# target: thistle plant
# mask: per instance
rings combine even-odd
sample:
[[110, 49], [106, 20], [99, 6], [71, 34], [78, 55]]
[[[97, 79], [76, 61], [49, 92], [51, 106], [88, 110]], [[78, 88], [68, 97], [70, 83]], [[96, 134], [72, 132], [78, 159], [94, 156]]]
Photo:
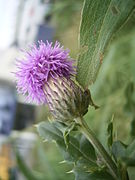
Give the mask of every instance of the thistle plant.
[[[122, 26], [133, 9], [133, 0], [126, 1], [120, 0], [118, 4], [114, 1], [97, 1], [85, 0], [82, 15], [80, 31], [80, 48], [81, 52], [78, 57], [78, 63], [76, 69], [75, 62], [69, 55], [69, 50], [65, 50], [63, 46], [61, 46], [59, 42], [52, 43], [40, 41], [38, 45], [31, 46], [30, 50], [26, 52], [24, 58], [20, 60], [17, 60], [17, 71], [15, 72], [18, 92], [26, 95], [26, 101], [33, 101], [38, 104], [47, 105], [50, 111], [53, 121], [50, 123], [42, 123], [38, 125], [38, 132], [43, 139], [51, 140], [55, 140], [58, 145], [64, 154], [64, 159], [69, 162], [73, 163], [74, 167], [72, 171], [75, 174], [76, 180], [89, 179], [93, 180], [97, 179], [108, 180], [129, 180], [128, 167], [135, 165], [135, 160], [133, 156], [135, 144], [134, 142], [127, 146], [120, 142], [113, 142], [113, 125], [112, 121], [108, 126], [109, 138], [109, 150], [106, 150], [93, 131], [92, 131], [83, 118], [83, 116], [87, 113], [89, 105], [97, 107], [93, 102], [91, 96], [88, 86], [95, 81], [97, 74], [102, 63], [105, 50], [112, 37], [117, 31]], [[104, 10], [102, 16], [99, 14]], [[91, 21], [87, 20], [91, 17]], [[127, 11], [125, 12], [126, 7]]]
[[56, 42], [53, 47], [53, 44], [48, 42], [44, 43], [39, 41], [39, 47], [33, 46], [30, 51], [25, 53], [25, 58], [17, 61], [17, 67], [18, 69], [16, 73], [17, 85], [18, 92], [25, 94], [27, 94], [27, 101], [34, 101], [40, 104], [47, 104], [54, 119], [54, 120], [59, 121], [69, 126], [74, 122], [74, 126], [76, 126], [88, 139], [96, 149], [99, 154], [103, 159], [109, 169], [111, 174], [116, 178], [117, 176], [117, 169], [115, 164], [111, 158], [92, 132], [82, 118], [84, 114], [88, 111], [88, 107], [91, 100], [89, 91], [84, 91], [82, 87], [77, 84], [74, 79], [75, 73], [75, 68], [73, 65], [73, 60], [69, 56], [69, 51], [65, 50], [61, 47], [59, 42]]

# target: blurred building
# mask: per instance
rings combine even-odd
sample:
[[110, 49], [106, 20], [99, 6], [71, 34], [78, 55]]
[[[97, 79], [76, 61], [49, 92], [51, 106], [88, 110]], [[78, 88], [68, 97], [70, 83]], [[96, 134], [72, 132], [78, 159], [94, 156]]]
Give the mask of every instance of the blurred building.
[[1, 21], [0, 28], [0, 37], [1, 41], [0, 46], [0, 50], [3, 50], [8, 48], [12, 45], [16, 44], [22, 47], [22, 46], [26, 47], [27, 44], [32, 43], [35, 41], [39, 30], [39, 25], [44, 24], [45, 22], [45, 18], [47, 15], [51, 6], [52, 5], [48, 2], [50, 1], [34, 0], [9, 0], [7, 4], [5, 0], [0, 0], [0, 23]]
[[[46, 0], [9, 0], [7, 4], [4, 0], [0, 0], [0, 23], [1, 21], [0, 28], [0, 40], [1, 38], [0, 47], [0, 55], [1, 59], [0, 66], [0, 84], [1, 86], [1, 81], [5, 82], [6, 84], [6, 89], [8, 89], [8, 84], [13, 84], [14, 87], [15, 85], [15, 80], [13, 72], [15, 71], [15, 59], [21, 57], [21, 54], [20, 49], [27, 49], [28, 45], [33, 44], [33, 43], [38, 41], [39, 40], [43, 40], [43, 41], [47, 40], [52, 41], [54, 32], [54, 28], [49, 25], [47, 16], [50, 8], [51, 8], [51, 4], [50, 1]], [[22, 103], [22, 108], [24, 108], [24, 104], [26, 104], [25, 100], [24, 102], [24, 97], [20, 95], [18, 96], [17, 94], [17, 102], [20, 102], [19, 107], [20, 107]], [[10, 95], [15, 96], [11, 93], [14, 91], [9, 88], [9, 92], [11, 90]], [[3, 100], [1, 98], [0, 102], [1, 104]], [[28, 104], [28, 109], [31, 109], [29, 105]], [[3, 92], [5, 87], [5, 86], [3, 86]]]
[[16, 106], [16, 96], [14, 88], [8, 83], [7, 85], [5, 82], [0, 81], [0, 135], [9, 135], [12, 128], [13, 128], [13, 124], [15, 116]]
[[[7, 171], [12, 163], [10, 157], [10, 146], [8, 145], [1, 146], [8, 136], [13, 128], [17, 130], [22, 130], [28, 126], [32, 125], [35, 118], [35, 105], [26, 103], [23, 96], [17, 94], [15, 86], [15, 80], [13, 72], [15, 71], [15, 62], [16, 58], [22, 57], [20, 49], [25, 49], [31, 44], [40, 40], [46, 41], [45, 40], [53, 41], [54, 29], [49, 23], [48, 13], [51, 7], [51, 4], [49, 0], [8, 0], [8, 2], [4, 0], [0, 0], [0, 40], [1, 38], [0, 45], [0, 159], [2, 163], [0, 167], [0, 177], [4, 180], [8, 179]], [[3, 149], [6, 149], [5, 153], [3, 155]]]

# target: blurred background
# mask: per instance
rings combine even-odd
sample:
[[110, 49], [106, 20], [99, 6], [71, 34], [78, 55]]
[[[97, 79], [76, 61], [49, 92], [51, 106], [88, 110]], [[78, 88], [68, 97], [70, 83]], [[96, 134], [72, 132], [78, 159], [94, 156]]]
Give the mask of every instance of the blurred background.
[[[74, 179], [74, 175], [71, 173], [72, 165], [63, 163], [63, 159], [59, 151], [54, 143], [43, 143], [37, 134], [35, 126], [38, 122], [48, 120], [49, 113], [44, 105], [41, 107], [34, 104], [27, 104], [25, 101], [23, 96], [17, 94], [15, 84], [15, 79], [13, 73], [15, 70], [15, 60], [22, 56], [20, 49], [27, 49], [28, 45], [35, 43], [39, 40], [60, 41], [62, 45], [63, 43], [65, 48], [70, 48], [70, 56], [76, 60], [79, 51], [78, 44], [78, 38], [81, 10], [83, 4], [83, 0], [12, 0], [0, 0], [0, 180], [23, 180], [28, 179], [32, 180], [36, 179], [55, 180], [59, 180]], [[97, 133], [98, 137], [106, 147], [106, 139], [107, 125], [114, 115], [115, 138], [129, 144], [135, 137], [135, 15], [134, 13], [130, 19], [118, 33], [112, 42], [109, 46], [104, 59], [103, 64], [100, 70], [96, 83], [90, 87], [94, 101], [101, 107], [96, 111], [90, 107], [89, 111], [85, 117], [86, 120], [91, 127]]]

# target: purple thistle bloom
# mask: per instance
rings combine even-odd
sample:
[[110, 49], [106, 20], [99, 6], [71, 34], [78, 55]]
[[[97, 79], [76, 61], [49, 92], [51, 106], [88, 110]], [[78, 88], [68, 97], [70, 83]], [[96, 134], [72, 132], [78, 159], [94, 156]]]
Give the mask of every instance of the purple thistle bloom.
[[57, 78], [64, 78], [68, 79], [75, 74], [74, 68], [75, 68], [73, 65], [74, 61], [70, 58], [68, 49], [64, 50], [63, 47], [64, 46], [60, 47], [60, 43], [56, 41], [56, 42], [53, 47], [53, 43], [49, 43], [47, 40], [44, 44], [41, 40], [39, 43], [39, 47], [36, 47], [36, 45], [32, 46], [30, 51], [29, 52], [25, 52], [25, 58], [21, 60], [18, 60], [16, 64], [18, 69], [17, 68], [17, 72], [15, 72], [17, 84], [17, 89], [19, 93], [26, 94], [27, 96], [27, 100], [30, 101], [34, 101], [39, 104], [42, 104], [47, 103], [47, 98], [45, 92], [45, 87], [48, 86], [50, 78], [51, 80], [52, 78], [54, 82], [57, 81]]

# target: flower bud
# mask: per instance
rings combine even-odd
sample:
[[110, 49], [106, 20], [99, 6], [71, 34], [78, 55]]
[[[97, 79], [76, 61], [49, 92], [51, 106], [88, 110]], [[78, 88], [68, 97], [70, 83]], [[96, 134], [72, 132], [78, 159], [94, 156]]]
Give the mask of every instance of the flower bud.
[[76, 118], [85, 115], [88, 110], [88, 108], [90, 100], [89, 91], [85, 91], [76, 83], [73, 80], [64, 78], [65, 77], [55, 79], [51, 78], [48, 83], [44, 87], [44, 92], [47, 98], [47, 102], [49, 106], [49, 108], [53, 116], [56, 120], [61, 121], [65, 123], [71, 122], [72, 120]]

